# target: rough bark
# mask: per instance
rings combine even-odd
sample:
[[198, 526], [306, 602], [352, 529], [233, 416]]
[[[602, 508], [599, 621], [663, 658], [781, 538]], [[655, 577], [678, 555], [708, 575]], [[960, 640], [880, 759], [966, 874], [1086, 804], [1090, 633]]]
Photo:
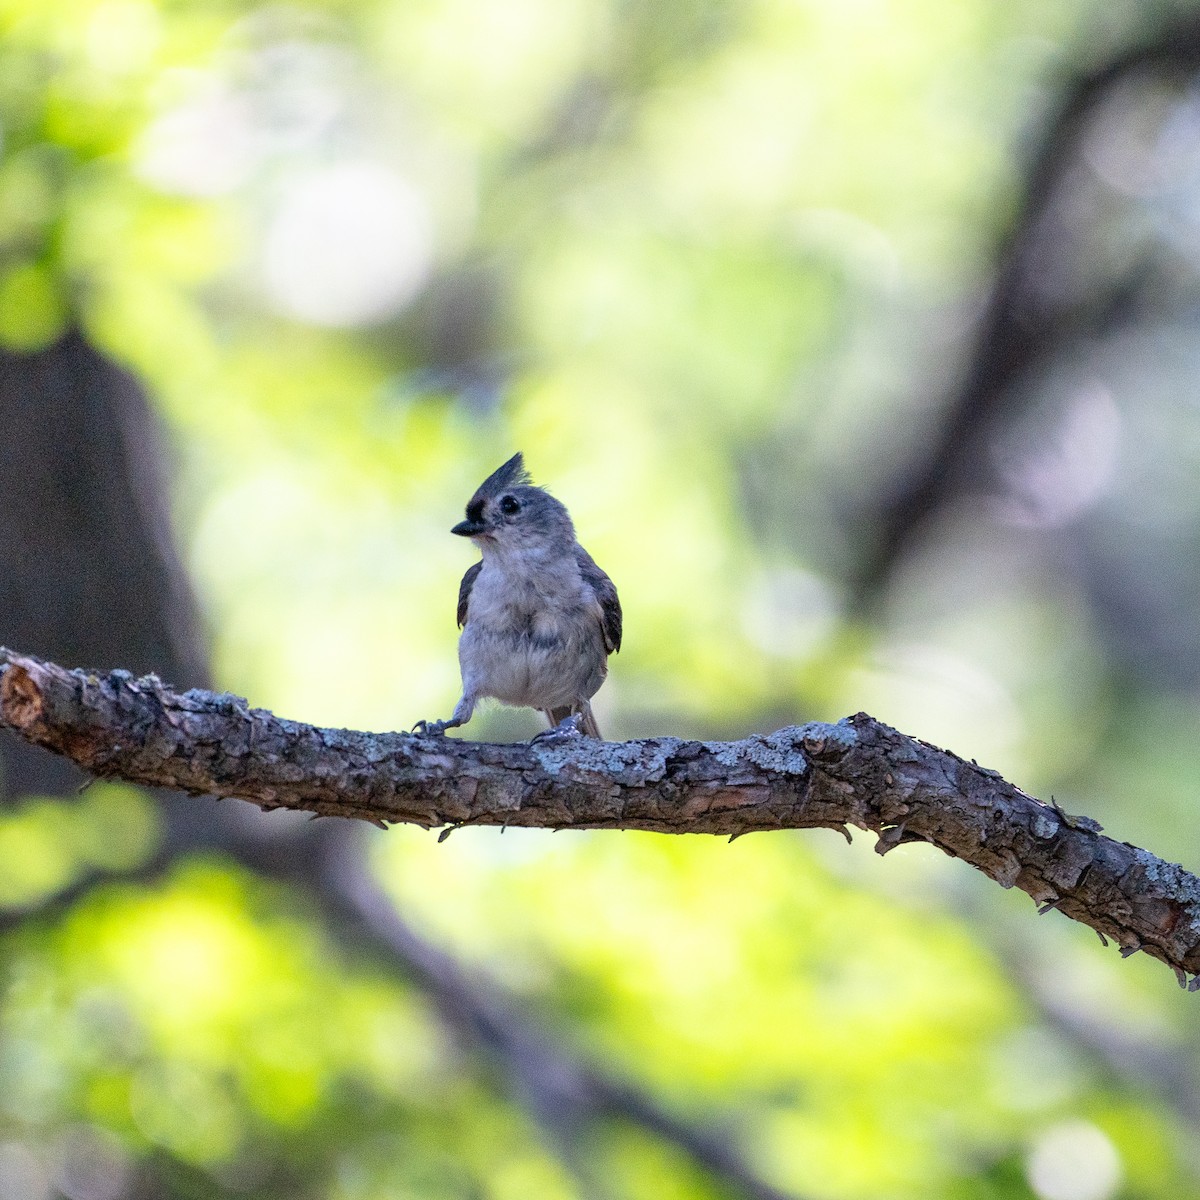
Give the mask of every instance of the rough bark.
[[152, 675], [135, 680], [128, 672], [89, 673], [0, 650], [0, 722], [37, 744], [64, 755], [93, 775], [118, 777], [141, 785], [244, 799], [264, 807], [449, 829], [474, 824], [739, 835], [764, 830], [859, 827], [876, 833], [881, 854], [904, 841], [925, 841], [972, 865], [1007, 888], [1017, 886], [1042, 905], [1088, 925], [1129, 953], [1144, 951], [1175, 969], [1181, 983], [1200, 987], [1200, 878], [1145, 851], [1104, 836], [1098, 824], [1032, 798], [993, 772], [897, 731], [863, 713], [833, 724], [814, 723], [729, 743], [662, 738], [614, 744], [569, 736], [507, 746], [440, 737], [325, 729], [281, 719], [238, 698], [195, 690], [178, 695]]

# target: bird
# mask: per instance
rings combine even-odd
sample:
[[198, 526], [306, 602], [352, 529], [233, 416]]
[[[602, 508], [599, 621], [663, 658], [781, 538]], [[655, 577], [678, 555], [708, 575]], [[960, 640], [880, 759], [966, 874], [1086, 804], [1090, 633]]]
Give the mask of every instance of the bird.
[[537, 737], [578, 734], [602, 739], [590, 702], [606, 678], [608, 656], [621, 648], [623, 615], [615, 585], [576, 539], [575, 528], [566, 507], [542, 487], [535, 486], [519, 451], [482, 482], [465, 508], [465, 518], [449, 531], [473, 541], [483, 557], [466, 571], [460, 584], [457, 609], [462, 695], [449, 719], [417, 722], [413, 732], [438, 735], [468, 723], [479, 700], [489, 696], [507, 705], [537, 708], [548, 718], [550, 729]]

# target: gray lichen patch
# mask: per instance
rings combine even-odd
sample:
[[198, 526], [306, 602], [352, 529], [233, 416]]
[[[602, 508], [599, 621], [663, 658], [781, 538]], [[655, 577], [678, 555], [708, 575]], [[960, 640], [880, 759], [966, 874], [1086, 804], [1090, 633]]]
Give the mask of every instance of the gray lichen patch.
[[843, 752], [847, 752], [855, 747], [859, 741], [859, 735], [852, 718], [843, 718], [835, 724], [822, 726], [830, 732], [826, 734], [828, 744], [835, 745]]
[[748, 760], [745, 756], [745, 744], [736, 742], [706, 741], [700, 743], [704, 750], [721, 766], [730, 769], [734, 769], [744, 764]]
[[801, 731], [792, 726], [765, 737], [754, 737], [747, 742], [747, 756], [753, 764], [763, 770], [782, 775], [798, 777], [806, 775], [809, 770], [809, 760], [801, 748], [803, 737]]
[[1057, 818], [1051, 810], [1039, 809], [1034, 816], [1032, 824], [1032, 832], [1035, 837], [1047, 841], [1058, 833], [1060, 824]]
[[665, 776], [669, 760], [684, 743], [676, 738], [651, 739], [643, 742], [604, 742], [582, 736], [543, 739], [530, 744], [530, 753], [541, 768], [550, 776], [566, 775], [570, 777], [599, 776], [625, 787], [638, 787], [657, 782]]
[[754, 735], [740, 742], [704, 742], [700, 744], [719, 765], [735, 775], [739, 768], [752, 767], [751, 776], [764, 772], [787, 776], [804, 776], [810, 769], [809, 760], [801, 748], [806, 729], [833, 730], [832, 726], [787, 727], [769, 735]]
[[1168, 894], [1191, 910], [1194, 918], [1200, 917], [1200, 880], [1179, 865], [1159, 858], [1144, 849], [1133, 847], [1132, 853], [1136, 869], [1140, 871], [1145, 881], [1161, 892]]

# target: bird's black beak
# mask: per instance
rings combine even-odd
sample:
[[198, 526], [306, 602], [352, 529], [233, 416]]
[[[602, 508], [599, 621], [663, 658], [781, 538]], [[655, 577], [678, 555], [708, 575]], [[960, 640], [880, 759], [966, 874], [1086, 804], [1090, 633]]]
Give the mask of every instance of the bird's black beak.
[[484, 532], [486, 527], [482, 521], [466, 519], [454, 526], [450, 531], [452, 534], [468, 538], [480, 535]]

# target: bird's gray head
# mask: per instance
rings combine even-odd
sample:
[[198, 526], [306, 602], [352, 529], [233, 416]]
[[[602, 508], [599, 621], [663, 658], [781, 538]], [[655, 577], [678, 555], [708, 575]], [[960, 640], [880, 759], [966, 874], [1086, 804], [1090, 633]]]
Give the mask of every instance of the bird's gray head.
[[485, 554], [492, 553], [507, 557], [514, 553], [557, 553], [565, 551], [574, 541], [574, 528], [565, 506], [543, 489], [534, 485], [523, 461], [523, 455], [518, 452], [488, 477], [479, 487], [466, 507], [466, 519], [452, 528], [451, 533], [472, 539]]

